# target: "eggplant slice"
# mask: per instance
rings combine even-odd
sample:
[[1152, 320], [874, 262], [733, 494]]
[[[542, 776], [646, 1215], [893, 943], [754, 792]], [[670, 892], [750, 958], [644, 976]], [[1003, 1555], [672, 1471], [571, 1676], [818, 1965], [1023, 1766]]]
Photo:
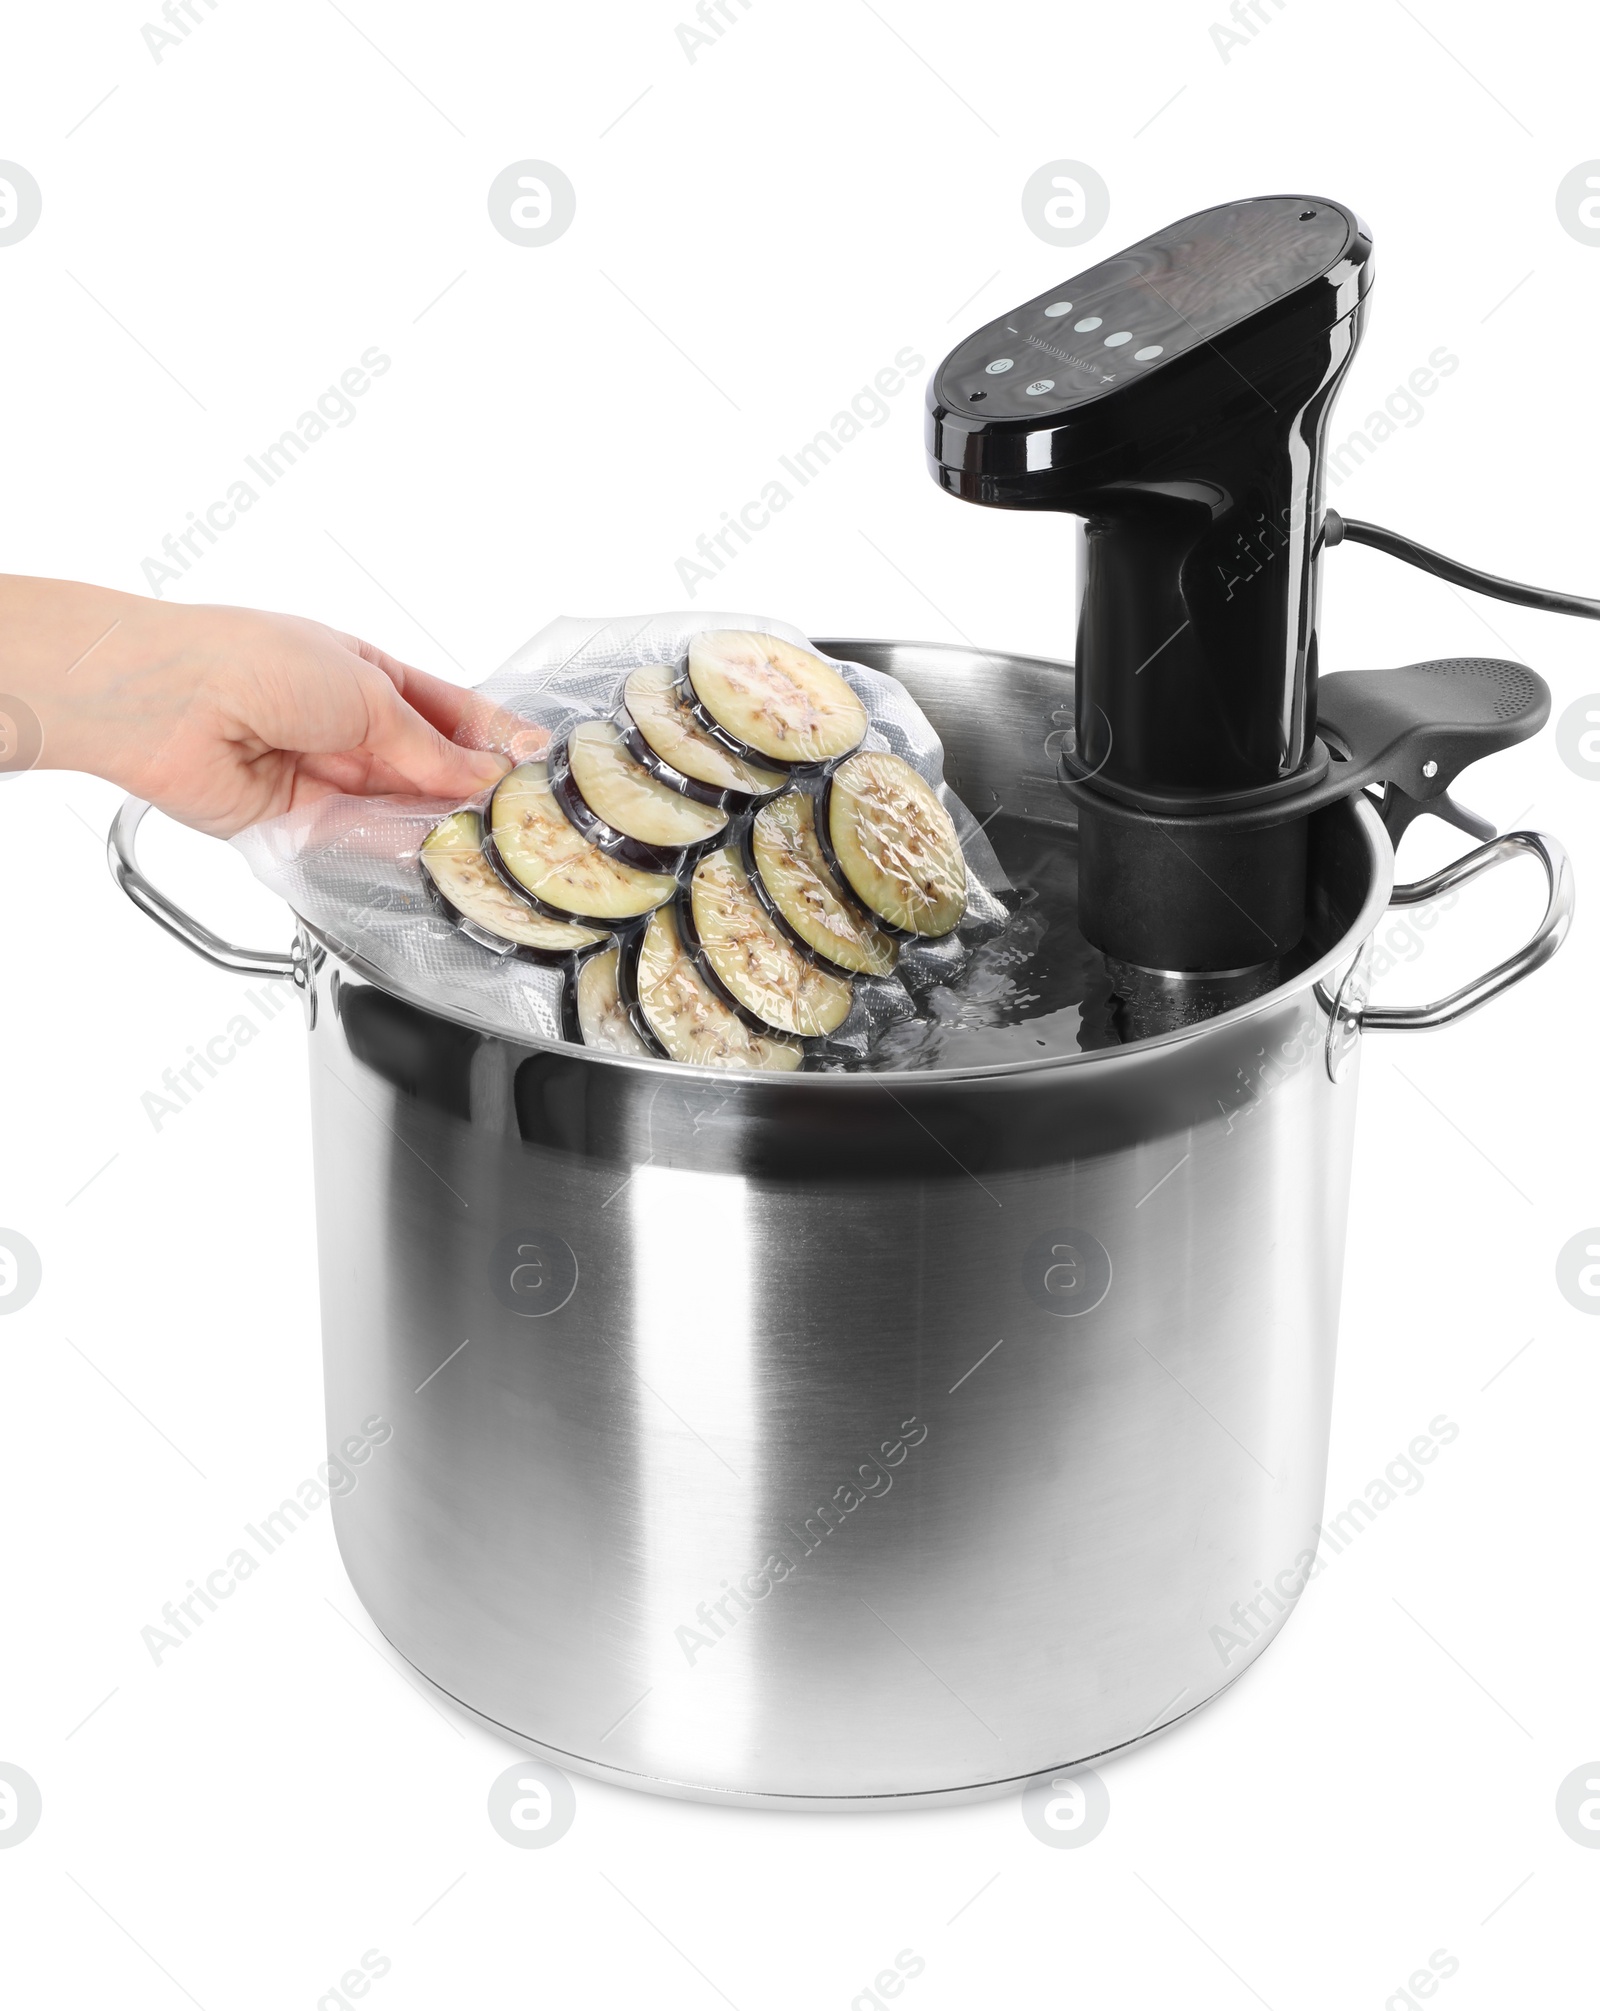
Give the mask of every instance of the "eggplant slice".
[[648, 873], [605, 855], [588, 842], [564, 815], [552, 792], [546, 761], [525, 762], [500, 781], [490, 802], [489, 825], [494, 852], [491, 859], [536, 906], [556, 914], [603, 927], [650, 912], [672, 896], [676, 883], [670, 876]]
[[674, 871], [686, 851], [704, 846], [718, 836], [728, 822], [727, 812], [684, 796], [653, 777], [630, 753], [614, 723], [606, 720], [580, 721], [551, 756], [551, 779], [559, 803], [582, 834], [601, 849], [646, 869]]
[[680, 932], [690, 941], [702, 973], [765, 1030], [809, 1039], [833, 1033], [849, 1014], [853, 997], [850, 979], [829, 974], [794, 946], [764, 908], [734, 851], [724, 848], [703, 858], [696, 867], [687, 894], [688, 915], [680, 917]]
[[542, 961], [555, 961], [604, 939], [602, 931], [545, 916], [500, 881], [483, 853], [483, 820], [477, 811], [466, 809], [453, 813], [432, 828], [419, 851], [422, 865], [446, 909], [462, 921]]
[[619, 990], [619, 948], [613, 946], [581, 961], [573, 979], [579, 1037], [587, 1047], [638, 1057], [653, 1053], [635, 1027]]
[[644, 1023], [671, 1060], [699, 1066], [735, 1070], [795, 1070], [803, 1064], [805, 1052], [796, 1041], [757, 1034], [706, 984], [683, 941], [673, 908], [661, 907], [652, 914], [633, 951], [632, 985]]
[[737, 809], [783, 788], [788, 774], [744, 760], [713, 738], [698, 721], [670, 666], [660, 665], [634, 669], [627, 681], [618, 725], [632, 754], [666, 786], [716, 806]]
[[687, 683], [699, 720], [745, 759], [776, 761], [791, 767], [812, 767], [842, 758], [860, 745], [869, 721], [863, 702], [834, 668], [813, 653], [770, 635], [745, 631], [709, 631], [693, 638], [688, 652]]
[[889, 752], [867, 751], [854, 756], [832, 773], [824, 800], [825, 845], [843, 881], [864, 907], [891, 931], [922, 937], [944, 937], [956, 928], [967, 908], [966, 863], [952, 819], [930, 787], [908, 763]]
[[787, 933], [827, 968], [844, 975], [886, 977], [893, 971], [898, 955], [898, 943], [866, 917], [855, 900], [841, 885], [825, 857], [817, 832], [815, 799], [803, 790], [790, 790], [758, 810], [745, 841], [746, 865], [757, 893]]

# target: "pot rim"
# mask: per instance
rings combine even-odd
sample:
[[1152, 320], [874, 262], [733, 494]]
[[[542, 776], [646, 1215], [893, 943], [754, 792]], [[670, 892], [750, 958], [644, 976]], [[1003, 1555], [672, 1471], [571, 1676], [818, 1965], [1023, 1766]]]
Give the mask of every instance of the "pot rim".
[[1099, 1066], [1186, 1044], [1272, 1011], [1345, 965], [1373, 931], [1390, 900], [1395, 856], [1376, 808], [1363, 793], [1346, 799], [1365, 842], [1372, 876], [1359, 913], [1340, 939], [1299, 972], [1271, 990], [1205, 1020], [1116, 1047], [949, 1068], [836, 1072], [731, 1071], [655, 1058], [623, 1055], [565, 1040], [515, 1036], [462, 1008], [445, 1009], [423, 998], [361, 956], [336, 944], [321, 928], [297, 914], [299, 928], [347, 968], [394, 997], [435, 1017], [536, 1053], [551, 1053], [606, 1067], [714, 1086], [726, 1093], [749, 1085], [773, 1094], [864, 1094], [874, 1089], [889, 1091], [1046, 1075], [1069, 1069]]

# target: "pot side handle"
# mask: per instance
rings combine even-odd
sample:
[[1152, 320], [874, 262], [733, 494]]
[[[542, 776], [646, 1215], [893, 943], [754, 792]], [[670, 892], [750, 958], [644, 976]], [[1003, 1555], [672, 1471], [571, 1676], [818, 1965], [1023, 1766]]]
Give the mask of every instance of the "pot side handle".
[[1357, 1015], [1362, 1030], [1411, 1030], [1432, 1029], [1454, 1023], [1536, 971], [1554, 955], [1567, 934], [1573, 915], [1575, 894], [1571, 867], [1562, 844], [1546, 834], [1523, 830], [1503, 834], [1423, 880], [1393, 888], [1391, 905], [1410, 906], [1424, 903], [1520, 855], [1529, 853], [1541, 862], [1549, 884], [1546, 914], [1529, 940], [1506, 960], [1441, 1000], [1413, 1007], [1378, 1007], [1362, 1004]]
[[208, 962], [239, 975], [263, 978], [283, 978], [299, 983], [300, 962], [292, 952], [262, 951], [242, 948], [223, 939], [172, 902], [146, 879], [137, 861], [135, 843], [138, 826], [151, 805], [130, 795], [121, 804], [108, 833], [108, 862], [114, 879], [131, 901], [162, 928]]

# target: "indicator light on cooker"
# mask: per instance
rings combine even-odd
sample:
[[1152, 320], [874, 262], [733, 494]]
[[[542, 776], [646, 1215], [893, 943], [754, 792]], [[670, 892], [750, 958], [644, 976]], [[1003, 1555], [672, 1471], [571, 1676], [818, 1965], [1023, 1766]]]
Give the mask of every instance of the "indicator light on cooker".
[[1080, 320], [1073, 325], [1076, 332], [1090, 332], [1102, 326], [1102, 318], [1097, 316], [1091, 316]]
[[1155, 359], [1163, 353], [1163, 345], [1157, 344], [1152, 344], [1145, 346], [1134, 352], [1134, 360], [1141, 361], [1147, 361]]
[[1013, 366], [1013, 359], [1007, 358], [1001, 358], [989, 363], [986, 367], [986, 374], [1000, 374], [1010, 370]]
[[1104, 339], [1103, 347], [1117, 347], [1125, 344], [1132, 339], [1131, 331], [1122, 330], [1114, 333]]
[[1058, 301], [1047, 306], [1044, 311], [1045, 315], [1050, 318], [1056, 318], [1062, 316], [1071, 311], [1072, 305], [1071, 301]]

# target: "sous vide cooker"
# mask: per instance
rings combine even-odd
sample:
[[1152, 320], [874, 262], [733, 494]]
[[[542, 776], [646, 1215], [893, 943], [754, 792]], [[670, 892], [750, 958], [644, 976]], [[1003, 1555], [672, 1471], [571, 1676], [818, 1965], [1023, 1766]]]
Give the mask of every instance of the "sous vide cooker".
[[[927, 443], [935, 479], [966, 501], [1080, 517], [1076, 663], [916, 642], [829, 639], [820, 648], [901, 678], [943, 738], [948, 783], [986, 825], [1003, 862], [1047, 855], [1127, 1009], [1111, 1045], [883, 1071], [730, 1074], [503, 1033], [446, 1012], [301, 916], [291, 951], [241, 950], [181, 911], [139, 871], [134, 801], [112, 829], [112, 869], [135, 902], [212, 963], [294, 982], [306, 1006], [329, 1436], [378, 1410], [394, 1436], [332, 1510], [345, 1565], [376, 1626], [430, 1683], [536, 1757], [655, 1792], [737, 1804], [862, 1810], [978, 1798], [1127, 1749], [1180, 1721], [1249, 1667], [1293, 1611], [1315, 1559], [1322, 1509], [1361, 1035], [1449, 1024], [1536, 969], [1562, 941], [1573, 899], [1561, 848], [1535, 832], [1496, 837], [1447, 793], [1462, 766], [1538, 728], [1549, 694], [1523, 666], [1472, 659], [1323, 675], [1317, 657], [1318, 573], [1342, 526], [1321, 507], [1327, 414], [1366, 317], [1370, 234], [1338, 203], [1286, 195], [1191, 216], [1000, 318], [958, 345], [930, 383]], [[1419, 903], [1524, 854], [1545, 868], [1547, 910], [1525, 948], [1443, 1000], [1402, 1010], [1367, 1002], [1371, 938], [1389, 903]], [[1393, 840], [1425, 808], [1490, 840], [1422, 883], [1393, 888]]]
[[944, 360], [929, 389], [928, 452], [933, 475], [948, 492], [992, 507], [1070, 512], [1080, 517], [1073, 746], [1063, 752], [1064, 781], [1078, 820], [1081, 927], [1107, 955], [1145, 968], [1236, 973], [1282, 958], [1305, 934], [1309, 817], [1329, 801], [1380, 781], [1431, 808], [1462, 764], [1533, 733], [1548, 717], [1549, 691], [1525, 667], [1481, 658], [1319, 681], [1318, 637], [1326, 437], [1334, 401], [1362, 334], [1373, 273], [1371, 236], [1355, 213], [1326, 199], [1281, 196], [1233, 203], [1184, 219], [975, 332]]

